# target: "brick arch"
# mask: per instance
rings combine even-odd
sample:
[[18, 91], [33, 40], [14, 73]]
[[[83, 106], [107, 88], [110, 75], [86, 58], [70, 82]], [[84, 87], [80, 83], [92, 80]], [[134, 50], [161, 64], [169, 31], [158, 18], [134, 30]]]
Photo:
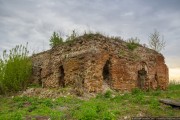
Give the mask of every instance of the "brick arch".
[[146, 62], [142, 61], [139, 63], [139, 65], [137, 71], [137, 87], [139, 87], [141, 89], [146, 89], [147, 85], [145, 84], [147, 84], [148, 76], [148, 67]]
[[148, 74], [149, 69], [147, 63], [145, 61], [141, 61], [138, 65], [137, 70], [140, 70], [144, 67]]

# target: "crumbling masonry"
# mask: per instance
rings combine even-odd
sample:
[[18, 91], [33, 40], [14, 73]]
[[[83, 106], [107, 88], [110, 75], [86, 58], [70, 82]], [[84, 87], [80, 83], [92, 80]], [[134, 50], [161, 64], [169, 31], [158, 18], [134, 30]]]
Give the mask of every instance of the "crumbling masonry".
[[32, 77], [31, 82], [38, 84], [40, 84], [44, 87], [55, 88], [71, 86], [75, 88], [80, 89], [87, 92], [102, 92], [104, 84], [108, 85], [111, 89], [125, 91], [129, 91], [133, 89], [138, 87], [142, 89], [155, 89], [159, 88], [162, 89], [166, 89], [168, 85], [169, 78], [168, 77], [168, 69], [165, 63], [163, 55], [160, 54], [153, 50], [147, 48], [139, 44], [136, 49], [129, 49], [127, 43], [121, 40], [113, 38], [105, 37], [101, 35], [97, 34], [89, 34], [77, 38], [73, 41], [60, 45], [49, 50], [32, 56], [33, 66], [33, 73]]

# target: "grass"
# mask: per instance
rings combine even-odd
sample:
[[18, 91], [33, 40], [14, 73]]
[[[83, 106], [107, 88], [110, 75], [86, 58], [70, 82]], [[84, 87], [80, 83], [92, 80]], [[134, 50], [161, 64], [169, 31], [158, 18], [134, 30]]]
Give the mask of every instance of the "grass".
[[180, 114], [180, 109], [175, 109], [169, 106], [159, 103], [158, 99], [163, 98], [168, 98], [178, 100], [180, 99], [180, 84], [175, 85], [171, 83], [167, 91], [162, 91], [161, 90], [153, 91], [151, 90], [147, 92], [142, 91], [138, 89], [134, 89], [131, 93], [120, 93], [108, 91], [103, 94], [98, 94], [95, 98], [91, 98], [88, 100], [83, 100], [77, 97], [70, 96], [57, 98], [58, 99], [53, 99], [47, 98], [41, 99], [34, 97], [25, 97], [17, 96], [13, 97], [7, 96], [0, 96], [0, 120], [18, 120], [25, 119], [29, 117], [33, 119], [38, 116], [47, 117], [53, 120], [67, 120], [71, 119], [86, 120], [107, 120], [126, 119], [124, 118], [130, 119], [131, 117], [142, 116], [152, 116], [156, 117], [159, 116], [178, 117]]
[[128, 49], [132, 51], [137, 48], [140, 44], [139, 45], [140, 40], [136, 37], [137, 38], [131, 38], [127, 40], [127, 45]]
[[134, 43], [127, 43], [127, 45], [128, 49], [132, 51], [138, 47], [138, 44]]
[[122, 50], [119, 50], [119, 57], [124, 57], [126, 54], [126, 52]]

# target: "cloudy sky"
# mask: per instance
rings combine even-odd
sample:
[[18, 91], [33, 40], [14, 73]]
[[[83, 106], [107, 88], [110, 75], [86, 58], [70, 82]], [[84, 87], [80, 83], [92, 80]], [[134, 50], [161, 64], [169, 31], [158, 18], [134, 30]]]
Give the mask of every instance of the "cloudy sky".
[[149, 35], [156, 29], [163, 35], [166, 42], [166, 47], [162, 52], [165, 57], [165, 61], [170, 69], [170, 80], [180, 80], [180, 0], [0, 0], [0, 54], [5, 49], [9, 49], [13, 47], [18, 44], [24, 44], [29, 43], [29, 50], [31, 51], [38, 52], [49, 49], [49, 39], [53, 31], [61, 32], [63, 36], [69, 34], [74, 29], [80, 33], [87, 31], [97, 31], [109, 35], [116, 36], [120, 36], [125, 39], [132, 37], [138, 37], [142, 43], [148, 44]]

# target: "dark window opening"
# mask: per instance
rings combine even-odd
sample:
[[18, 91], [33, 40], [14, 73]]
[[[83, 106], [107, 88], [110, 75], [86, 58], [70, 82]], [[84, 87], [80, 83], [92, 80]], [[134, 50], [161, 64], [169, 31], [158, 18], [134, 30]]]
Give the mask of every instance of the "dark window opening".
[[106, 63], [103, 68], [103, 80], [108, 82], [108, 84], [110, 79], [111, 79], [110, 75], [111, 77], [110, 70], [110, 62], [111, 61], [107, 60]]
[[65, 75], [63, 66], [60, 66], [59, 69], [60, 76], [59, 79], [59, 84], [61, 87], [65, 87], [65, 82], [64, 77]]
[[159, 86], [158, 76], [156, 72], [155, 74], [155, 81], [157, 85], [158, 88]]
[[156, 72], [155, 74], [155, 81], [159, 82], [158, 81], [158, 77]]

